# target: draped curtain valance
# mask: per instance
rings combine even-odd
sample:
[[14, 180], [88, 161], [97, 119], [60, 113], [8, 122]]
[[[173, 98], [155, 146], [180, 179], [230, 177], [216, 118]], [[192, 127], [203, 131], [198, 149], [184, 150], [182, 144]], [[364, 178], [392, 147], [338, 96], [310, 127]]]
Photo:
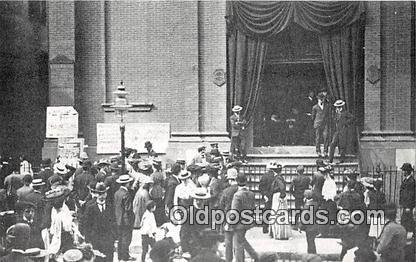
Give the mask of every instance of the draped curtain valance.
[[229, 1], [227, 8], [227, 16], [229, 23], [233, 28], [253, 37], [267, 39], [275, 36], [286, 28], [292, 21], [307, 30], [313, 31], [320, 34], [324, 34], [352, 24], [359, 19], [365, 9], [364, 2], [326, 2], [322, 1], [316, 2], [299, 2], [295, 1], [291, 2], [269, 1]]

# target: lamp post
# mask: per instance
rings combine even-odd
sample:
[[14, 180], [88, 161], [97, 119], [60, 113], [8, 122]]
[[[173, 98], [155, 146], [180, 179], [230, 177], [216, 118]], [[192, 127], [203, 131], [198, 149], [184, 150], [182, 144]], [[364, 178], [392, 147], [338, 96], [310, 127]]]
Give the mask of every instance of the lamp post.
[[122, 173], [124, 174], [126, 170], [125, 165], [125, 128], [124, 117], [131, 105], [129, 105], [127, 97], [128, 93], [129, 92], [125, 91], [125, 87], [122, 81], [121, 81], [119, 86], [118, 86], [116, 91], [113, 92], [115, 101], [113, 105], [111, 107], [115, 109], [116, 116], [120, 118], [120, 122], [121, 144], [121, 149]]

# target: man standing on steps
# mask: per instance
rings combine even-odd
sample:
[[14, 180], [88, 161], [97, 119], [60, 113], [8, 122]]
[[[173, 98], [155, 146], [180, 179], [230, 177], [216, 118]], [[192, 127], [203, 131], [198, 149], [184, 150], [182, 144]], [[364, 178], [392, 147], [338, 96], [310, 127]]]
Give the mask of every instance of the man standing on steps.
[[333, 160], [335, 151], [335, 147], [339, 146], [338, 147], [340, 155], [340, 163], [343, 163], [345, 161], [345, 157], [348, 139], [347, 134], [348, 128], [353, 121], [353, 117], [350, 113], [345, 110], [345, 101], [341, 100], [337, 100], [334, 104], [335, 108], [335, 120], [334, 118], [335, 126], [335, 131], [333, 135], [331, 144], [330, 149], [329, 162], [333, 164]]
[[246, 162], [246, 143], [244, 135], [244, 131], [246, 123], [246, 122], [240, 115], [240, 113], [242, 109], [242, 107], [238, 105], [237, 105], [232, 108], [233, 113], [234, 114], [230, 116], [231, 134], [231, 140], [230, 153], [232, 157], [234, 157], [237, 150], [237, 155], [242, 158], [243, 162]]
[[[313, 127], [315, 131], [315, 142], [316, 152], [318, 156], [327, 157], [328, 155], [328, 148], [329, 144], [328, 135], [328, 125], [329, 109], [329, 105], [324, 102], [325, 98], [324, 93], [318, 93], [318, 103], [312, 107], [312, 115]], [[320, 143], [322, 137], [324, 145], [324, 153], [322, 156], [321, 153]]]

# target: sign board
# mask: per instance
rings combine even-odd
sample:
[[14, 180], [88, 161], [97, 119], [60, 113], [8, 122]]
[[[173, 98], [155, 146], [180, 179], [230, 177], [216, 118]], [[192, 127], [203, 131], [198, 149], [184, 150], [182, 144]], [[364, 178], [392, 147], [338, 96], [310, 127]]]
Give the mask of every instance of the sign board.
[[58, 154], [60, 157], [60, 161], [71, 166], [76, 167], [78, 166], [78, 162], [80, 155], [83, 150], [83, 143], [84, 142], [79, 139], [75, 139], [67, 141], [58, 144]]
[[47, 107], [46, 134], [46, 138], [54, 138], [69, 137], [76, 138], [78, 135], [78, 114], [76, 110], [71, 106], [58, 106], [56, 107]]
[[[131, 148], [137, 149], [139, 153], [146, 153], [147, 151], [144, 147], [145, 141], [151, 141], [153, 145], [153, 149], [158, 153], [166, 153], [170, 137], [170, 123], [127, 123], [125, 129], [125, 146]], [[120, 152], [121, 138], [119, 124], [117, 123], [97, 123], [97, 154], [116, 154]]]
[[404, 163], [410, 163], [411, 165], [415, 165], [416, 157], [416, 150], [414, 149], [396, 149], [396, 164], [397, 168], [400, 168], [403, 164]]

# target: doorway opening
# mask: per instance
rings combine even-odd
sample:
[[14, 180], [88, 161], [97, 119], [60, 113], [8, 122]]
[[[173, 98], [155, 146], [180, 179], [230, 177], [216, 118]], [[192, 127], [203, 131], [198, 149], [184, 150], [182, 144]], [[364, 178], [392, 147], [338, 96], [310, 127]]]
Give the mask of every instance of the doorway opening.
[[261, 92], [255, 113], [253, 129], [253, 147], [272, 146], [312, 146], [314, 137], [311, 115], [311, 109], [316, 103], [316, 96], [320, 91], [327, 90], [327, 85], [318, 36], [294, 24], [275, 38], [270, 45], [267, 55], [267, 61], [261, 79]]

